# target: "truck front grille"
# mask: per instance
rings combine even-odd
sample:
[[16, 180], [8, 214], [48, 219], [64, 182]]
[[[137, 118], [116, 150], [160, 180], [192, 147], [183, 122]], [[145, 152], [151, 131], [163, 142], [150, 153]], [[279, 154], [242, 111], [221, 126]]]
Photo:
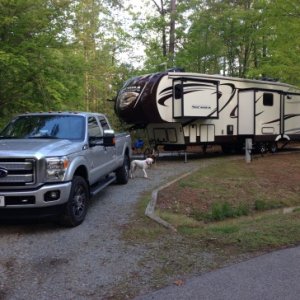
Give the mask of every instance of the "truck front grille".
[[0, 170], [3, 170], [0, 173], [0, 186], [22, 186], [33, 185], [35, 182], [35, 159], [15, 159], [11, 158], [7, 159], [0, 158]]

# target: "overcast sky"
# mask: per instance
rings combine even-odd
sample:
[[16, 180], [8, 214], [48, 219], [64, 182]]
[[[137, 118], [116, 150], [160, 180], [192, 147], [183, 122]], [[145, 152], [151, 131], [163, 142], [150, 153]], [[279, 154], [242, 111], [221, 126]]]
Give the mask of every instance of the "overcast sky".
[[[138, 68], [143, 66], [144, 54], [144, 47], [142, 43], [135, 41], [133, 41], [132, 50], [128, 52], [119, 54], [119, 58], [124, 62], [127, 62]], [[144, 15], [143, 13], [145, 10], [145, 5], [146, 1], [144, 0], [126, 0], [124, 2], [126, 9], [130, 4], [135, 13], [141, 12], [141, 19]], [[117, 14], [123, 25], [124, 30], [128, 31], [130, 33], [131, 29], [130, 27], [132, 24], [131, 17], [127, 12], [123, 12], [121, 13], [117, 13]]]

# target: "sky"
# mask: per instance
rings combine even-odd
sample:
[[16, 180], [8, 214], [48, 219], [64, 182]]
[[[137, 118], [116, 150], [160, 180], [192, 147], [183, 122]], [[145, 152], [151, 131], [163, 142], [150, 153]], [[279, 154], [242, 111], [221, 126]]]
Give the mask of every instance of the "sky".
[[[144, 46], [141, 42], [135, 41], [133, 45], [132, 46], [132, 50], [129, 51], [124, 53], [121, 53], [118, 55], [121, 61], [125, 63], [129, 63], [131, 64], [136, 68], [142, 68], [145, 57], [144, 51], [145, 47]], [[141, 17], [143, 17], [142, 12], [144, 12], [145, 8], [144, 3], [145, 5], [146, 0], [126, 0], [124, 1], [125, 7], [127, 7], [131, 5], [134, 12], [141, 12]], [[131, 27], [132, 23], [132, 19], [130, 15], [126, 12], [122, 12], [122, 14], [117, 13], [123, 25], [124, 30], [130, 33], [133, 30], [129, 27]]]

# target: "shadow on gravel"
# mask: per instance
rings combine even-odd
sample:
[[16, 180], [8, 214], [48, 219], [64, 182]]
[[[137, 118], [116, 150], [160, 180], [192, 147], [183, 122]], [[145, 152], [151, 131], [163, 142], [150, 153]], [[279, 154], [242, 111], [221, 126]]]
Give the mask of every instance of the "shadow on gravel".
[[29, 217], [22, 217], [24, 218], [11, 217], [3, 219], [0, 219], [0, 234], [2, 230], [18, 231], [16, 232], [21, 233], [29, 234], [37, 232], [54, 232], [61, 229], [66, 229], [66, 228], [58, 224], [57, 220], [54, 217], [48, 218], [31, 217], [33, 216]]

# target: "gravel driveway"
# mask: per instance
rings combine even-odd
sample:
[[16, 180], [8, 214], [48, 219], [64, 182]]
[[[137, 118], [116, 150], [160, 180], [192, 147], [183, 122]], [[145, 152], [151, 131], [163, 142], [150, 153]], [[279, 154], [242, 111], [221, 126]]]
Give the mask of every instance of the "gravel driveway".
[[76, 228], [67, 229], [47, 222], [24, 224], [14, 222], [14, 224], [0, 223], [0, 299], [115, 299], [115, 290], [120, 290], [133, 275], [142, 273], [146, 283], [148, 271], [138, 263], [149, 251], [142, 245], [128, 245], [119, 237], [122, 226], [128, 222], [133, 215], [133, 208], [141, 192], [151, 190], [167, 182], [167, 179], [189, 171], [199, 164], [202, 160], [184, 162], [183, 156], [180, 160], [159, 161], [156, 166], [149, 170], [148, 174], [151, 179], [137, 178], [130, 180], [126, 186], [112, 185], [108, 187], [93, 199], [85, 222]]

